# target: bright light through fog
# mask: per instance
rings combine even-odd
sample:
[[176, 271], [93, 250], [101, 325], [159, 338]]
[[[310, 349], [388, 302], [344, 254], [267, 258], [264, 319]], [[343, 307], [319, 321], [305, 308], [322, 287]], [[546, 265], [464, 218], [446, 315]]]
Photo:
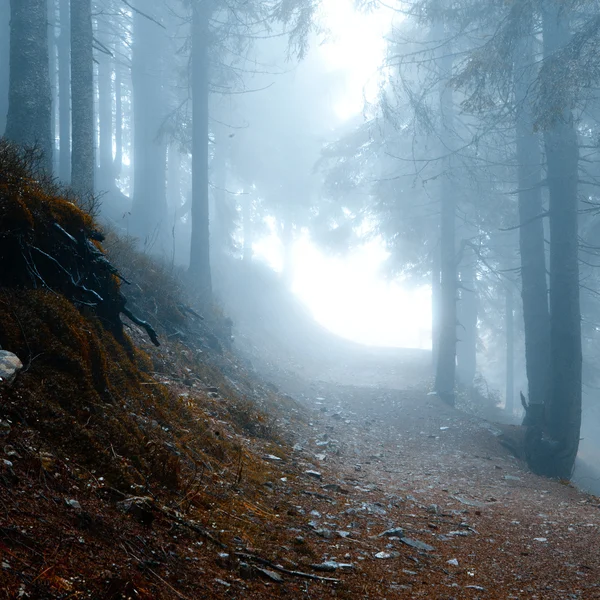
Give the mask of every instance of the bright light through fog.
[[[334, 333], [356, 342], [376, 346], [430, 348], [431, 301], [429, 288], [423, 287], [409, 291], [398, 284], [384, 280], [379, 270], [388, 254], [379, 242], [372, 242], [357, 249], [344, 258], [330, 257], [323, 254], [305, 236], [293, 245], [293, 291], [307, 306], [317, 321]], [[280, 241], [274, 234], [256, 243], [253, 248], [256, 257], [266, 261], [271, 267], [280, 272], [283, 266], [283, 251]]]
[[[341, 259], [325, 256], [306, 237], [295, 242], [293, 253], [294, 270], [293, 291], [310, 309], [317, 321], [340, 336], [368, 345], [430, 348], [431, 304], [430, 289], [425, 287], [409, 291], [396, 283], [386, 281], [379, 270], [387, 255], [381, 243], [372, 242], [357, 249]], [[328, 39], [317, 49], [323, 61], [332, 71], [344, 73], [344, 84], [332, 101], [336, 114], [341, 120], [349, 119], [362, 111], [365, 99], [375, 101], [381, 79], [380, 67], [386, 52], [385, 36], [389, 32], [394, 14], [389, 8], [383, 7], [365, 14], [354, 9], [354, 0], [324, 0], [321, 11], [324, 26], [329, 32]], [[262, 258], [278, 271], [283, 269], [283, 249], [272, 222], [267, 222], [272, 234], [253, 245], [255, 256]]]
[[353, 0], [325, 0], [322, 6], [322, 15], [323, 23], [329, 34], [327, 41], [318, 48], [325, 62], [331, 68], [345, 73], [345, 88], [340, 96], [334, 100], [334, 108], [340, 119], [347, 119], [357, 114], [362, 110], [365, 96], [368, 101], [373, 101], [377, 94], [380, 80], [379, 69], [383, 61], [386, 49], [385, 36], [390, 30], [393, 14], [391, 10], [383, 7], [366, 13], [355, 10]]

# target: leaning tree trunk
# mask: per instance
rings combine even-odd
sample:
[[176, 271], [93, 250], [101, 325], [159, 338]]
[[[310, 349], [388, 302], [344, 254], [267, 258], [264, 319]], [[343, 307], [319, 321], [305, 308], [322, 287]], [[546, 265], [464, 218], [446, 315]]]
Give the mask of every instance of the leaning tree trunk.
[[59, 157], [58, 176], [63, 183], [70, 183], [71, 161], [71, 116], [70, 85], [70, 11], [69, 0], [59, 0], [59, 18], [60, 32], [57, 40], [58, 56], [58, 106], [59, 136]]
[[52, 166], [51, 112], [51, 101], [47, 25], [47, 0], [11, 0], [9, 101], [6, 130], [6, 137], [17, 144], [35, 146], [42, 152], [42, 162], [40, 166], [50, 174]]
[[581, 423], [582, 383], [582, 358], [578, 250], [578, 140], [572, 114], [559, 82], [552, 80], [552, 62], [557, 52], [569, 42], [568, 17], [564, 4], [558, 0], [544, 0], [543, 5], [543, 41], [548, 81], [542, 83], [542, 90], [547, 96], [542, 98], [542, 106], [555, 108], [558, 94], [560, 112], [551, 114], [551, 121], [544, 131], [549, 197], [550, 251], [550, 393], [546, 411], [546, 422], [550, 435], [558, 445], [552, 455], [552, 475], [566, 479], [570, 478], [578, 449]]
[[72, 109], [72, 144], [71, 167], [71, 185], [78, 194], [89, 195], [94, 191], [95, 155], [94, 106], [93, 29], [92, 25], [91, 0], [70, 0], [71, 34], [71, 87]]
[[192, 135], [192, 225], [189, 272], [205, 301], [209, 301], [212, 295], [212, 287], [210, 262], [209, 219], [208, 141], [209, 133], [209, 58], [208, 54], [209, 42], [209, 10], [206, 2], [194, 2], [192, 22]]
[[6, 120], [8, 108], [9, 70], [10, 36], [10, 4], [5, 0], [0, 3], [0, 137], [4, 134], [6, 126]]
[[[525, 340], [526, 371], [528, 380], [529, 404], [540, 406], [547, 402], [549, 393], [550, 333], [545, 245], [542, 215], [543, 207], [541, 183], [542, 177], [541, 168], [542, 161], [539, 139], [535, 133], [531, 102], [531, 88], [536, 76], [536, 71], [533, 47], [534, 41], [532, 32], [533, 18], [529, 13], [527, 25], [523, 27], [524, 34], [518, 43], [515, 55], [515, 67], [514, 78], [516, 102], [516, 151], [518, 167], [519, 242], [521, 259], [521, 287]], [[538, 409], [535, 413], [542, 415], [544, 410]]]

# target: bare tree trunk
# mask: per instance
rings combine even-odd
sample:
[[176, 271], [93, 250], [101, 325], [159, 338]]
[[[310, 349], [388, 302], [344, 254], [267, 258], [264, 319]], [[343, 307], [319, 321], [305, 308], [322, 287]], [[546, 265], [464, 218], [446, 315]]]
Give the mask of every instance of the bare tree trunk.
[[112, 98], [112, 58], [104, 52], [98, 52], [98, 110], [99, 132], [99, 165], [97, 186], [106, 189], [110, 189], [114, 186], [113, 163], [113, 121]]
[[[519, 241], [521, 260], [521, 287], [525, 340], [526, 369], [528, 381], [529, 403], [540, 406], [547, 402], [549, 393], [550, 337], [550, 318], [549, 314], [544, 233], [542, 217], [543, 207], [541, 184], [542, 158], [538, 136], [534, 132], [534, 126], [530, 94], [532, 84], [536, 76], [532, 15], [528, 14], [528, 23], [524, 25], [524, 36], [518, 43], [515, 58], [515, 72], [514, 79], [517, 110], [516, 117], [516, 149], [518, 168]], [[544, 411], [538, 410], [540, 416]]]
[[48, 16], [48, 24], [47, 28], [48, 42], [49, 66], [49, 75], [51, 95], [51, 121], [50, 125], [51, 145], [51, 156], [52, 172], [56, 172], [56, 135], [57, 115], [56, 110], [58, 97], [57, 64], [56, 22], [57, 20], [56, 0], [47, 0]]
[[435, 247], [432, 259], [431, 286], [432, 290], [431, 303], [431, 335], [432, 357], [432, 366], [434, 374], [437, 370], [437, 366], [439, 354], [440, 320], [441, 290], [440, 283], [441, 255], [439, 247]]
[[59, 149], [59, 159], [58, 176], [63, 183], [70, 183], [71, 159], [71, 115], [70, 84], [70, 11], [69, 0], [59, 0], [60, 32], [57, 40], [58, 56], [58, 104], [59, 138], [60, 142]]
[[0, 4], [0, 136], [3, 136], [6, 126], [6, 120], [8, 109], [9, 71], [10, 35], [10, 3], [4, 0]]
[[180, 154], [175, 144], [171, 144], [168, 148], [167, 191], [167, 198], [170, 214], [177, 215], [182, 207], [181, 197], [181, 159]]
[[16, 143], [31, 146], [36, 145], [43, 154], [41, 167], [51, 173], [52, 163], [51, 117], [51, 91], [50, 87], [47, 22], [47, 0], [11, 0], [9, 105], [7, 114], [6, 137]]
[[115, 153], [113, 169], [113, 174], [115, 178], [120, 177], [122, 171], [123, 157], [123, 122], [122, 83], [121, 44], [120, 40], [116, 40], [114, 47], [114, 61], [113, 61], [115, 77], [114, 82], [115, 106]]
[[94, 189], [95, 151], [94, 102], [93, 30], [92, 23], [91, 0], [70, 0], [71, 32], [71, 87], [72, 109], [72, 144], [71, 167], [71, 185], [79, 194], [92, 194]]
[[[577, 135], [570, 107], [565, 98], [560, 97], [563, 108], [562, 113], [555, 116], [552, 124], [544, 130], [549, 196], [550, 245], [550, 345], [551, 351], [550, 374], [550, 394], [546, 412], [546, 421], [550, 435], [559, 444], [552, 458], [552, 475], [566, 479], [570, 478], [578, 449], [581, 423], [582, 375], [581, 321], [579, 287], [578, 240], [578, 168], [579, 152]], [[564, 3], [557, 0], [543, 0], [543, 25], [544, 57], [547, 61], [569, 42], [569, 20]], [[549, 93], [562, 94], [558, 81]]]
[[192, 123], [192, 229], [189, 272], [204, 298], [208, 302], [212, 296], [211, 268], [210, 264], [208, 170], [209, 102], [209, 59], [208, 55], [209, 39], [209, 10], [206, 2], [194, 2], [192, 21]]
[[167, 216], [166, 177], [167, 143], [160, 138], [160, 128], [166, 115], [165, 98], [163, 88], [163, 53], [165, 37], [164, 30], [155, 23], [138, 13], [134, 13], [134, 31], [132, 49], [132, 75], [134, 131], [134, 160], [133, 167], [134, 175], [132, 213], [132, 232], [143, 239], [159, 239], [166, 234]]
[[[438, 358], [435, 381], [436, 392], [446, 402], [454, 405], [454, 394], [456, 371], [457, 284], [456, 229], [455, 223], [456, 205], [455, 190], [450, 178], [452, 155], [443, 162], [444, 171], [441, 175], [440, 186], [441, 220], [440, 227], [441, 275], [440, 330]], [[437, 60], [440, 77], [440, 145], [442, 153], [448, 153], [453, 144], [453, 95], [451, 89], [447, 83], [452, 73], [452, 56], [446, 48], [445, 55]]]
[[505, 288], [505, 324], [506, 358], [506, 376], [505, 399], [505, 411], [511, 416], [514, 412], [514, 342], [514, 296], [512, 287], [509, 282]]
[[457, 376], [459, 381], [467, 387], [471, 387], [476, 374], [476, 363], [478, 332], [477, 326], [478, 314], [478, 307], [477, 294], [475, 288], [475, 258], [467, 255], [460, 270], [460, 277], [461, 285], [458, 309], [459, 318], [457, 350]]

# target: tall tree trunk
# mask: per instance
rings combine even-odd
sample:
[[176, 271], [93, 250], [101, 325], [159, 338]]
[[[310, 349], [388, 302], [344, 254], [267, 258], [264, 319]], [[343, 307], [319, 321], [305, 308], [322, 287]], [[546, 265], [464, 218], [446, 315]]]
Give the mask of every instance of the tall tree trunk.
[[51, 95], [51, 122], [50, 126], [51, 142], [51, 156], [52, 172], [56, 172], [56, 137], [57, 111], [56, 111], [58, 96], [57, 63], [57, 47], [56, 38], [57, 10], [56, 0], [47, 0], [48, 16], [48, 25], [47, 29], [48, 41], [49, 67], [49, 75]]
[[477, 325], [478, 311], [477, 295], [475, 289], [475, 258], [467, 255], [461, 268], [460, 277], [461, 286], [458, 310], [459, 318], [457, 350], [457, 378], [464, 386], [472, 387], [476, 372], [476, 360], [478, 333]]
[[113, 176], [116, 178], [120, 177], [122, 171], [123, 157], [123, 111], [122, 92], [123, 94], [121, 57], [122, 45], [119, 39], [114, 44], [114, 59], [113, 63], [115, 76], [114, 81], [115, 107], [115, 153], [113, 169]]
[[51, 111], [51, 94], [49, 72], [48, 37], [47, 28], [47, 0], [11, 0], [9, 105], [7, 114], [6, 137], [18, 144], [27, 145], [36, 145], [43, 154], [41, 167], [50, 173], [52, 166]]
[[59, 142], [59, 157], [58, 176], [63, 183], [70, 183], [71, 161], [71, 116], [70, 85], [70, 11], [69, 0], [59, 0], [60, 32], [57, 40], [58, 58], [58, 100]]
[[208, 55], [209, 39], [209, 9], [206, 2], [195, 1], [193, 5], [192, 28], [192, 124], [192, 228], [189, 271], [205, 300], [209, 301], [212, 295], [211, 266], [210, 268], [208, 166], [209, 106], [209, 59]]
[[[527, 17], [528, 22], [523, 25], [523, 36], [518, 43], [515, 56], [515, 73], [514, 77], [516, 106], [516, 150], [518, 169], [519, 242], [521, 259], [521, 287], [525, 340], [526, 370], [528, 381], [529, 404], [541, 406], [548, 400], [549, 390], [550, 340], [550, 318], [549, 314], [544, 231], [542, 218], [543, 206], [541, 185], [542, 175], [542, 160], [539, 139], [535, 133], [531, 101], [531, 89], [537, 73], [534, 54], [533, 20], [531, 12]], [[543, 410], [537, 410], [537, 414], [543, 414]]]
[[[555, 115], [553, 123], [544, 130], [549, 196], [550, 248], [550, 394], [546, 412], [546, 421], [550, 435], [558, 444], [558, 449], [553, 455], [553, 475], [562, 478], [570, 478], [578, 449], [581, 423], [582, 375], [581, 321], [579, 287], [578, 240], [578, 140], [571, 110], [558, 81], [547, 92], [558, 95], [563, 107], [562, 114]], [[542, 13], [544, 57], [547, 62], [569, 42], [569, 16], [564, 3], [557, 0], [544, 0]]]
[[164, 73], [163, 66], [163, 53], [165, 37], [164, 30], [155, 23], [139, 13], [134, 13], [132, 56], [132, 75], [134, 132], [133, 195], [131, 225], [133, 234], [143, 239], [157, 239], [164, 242], [164, 236], [167, 232], [166, 161], [167, 146], [165, 141], [160, 139], [160, 129], [166, 114], [163, 86]]
[[[455, 191], [450, 176], [453, 158], [451, 154], [443, 163], [444, 172], [441, 174], [440, 187], [441, 220], [440, 225], [441, 274], [440, 315], [440, 330], [438, 358], [435, 381], [436, 392], [446, 402], [454, 405], [454, 394], [456, 371], [456, 348], [457, 304], [456, 300], [457, 286], [456, 231], [455, 223], [456, 205]], [[453, 94], [448, 82], [452, 73], [452, 57], [447, 48], [442, 51], [446, 54], [437, 60], [440, 78], [440, 151], [448, 154], [453, 146]]]
[[70, 0], [71, 34], [71, 87], [72, 109], [72, 145], [71, 168], [71, 185], [77, 193], [88, 195], [94, 192], [95, 152], [94, 97], [93, 27], [92, 23], [91, 0]]
[[435, 247], [432, 259], [431, 286], [432, 291], [431, 298], [431, 336], [432, 358], [432, 368], [434, 373], [436, 373], [439, 354], [439, 349], [441, 301], [440, 270], [441, 272], [441, 253], [439, 247]]
[[98, 110], [99, 132], [99, 147], [98, 151], [99, 157], [99, 167], [96, 185], [101, 188], [108, 189], [114, 187], [113, 164], [113, 121], [112, 98], [112, 58], [104, 52], [98, 52]]
[[212, 251], [217, 255], [224, 255], [231, 247], [232, 217], [228, 200], [226, 196], [227, 176], [228, 138], [222, 128], [215, 128], [213, 132], [214, 142], [214, 155], [210, 165], [210, 175], [213, 182], [212, 189], [212, 200], [211, 231]]
[[505, 399], [505, 411], [511, 416], [514, 412], [514, 320], [514, 296], [512, 287], [509, 282], [505, 288], [505, 330], [506, 352], [506, 376]]
[[181, 209], [182, 204], [181, 189], [181, 156], [175, 144], [171, 144], [168, 148], [167, 195], [169, 209], [169, 213], [177, 216]]
[[6, 126], [6, 120], [8, 109], [9, 71], [10, 35], [10, 4], [5, 0], [0, 1], [0, 137], [4, 134]]

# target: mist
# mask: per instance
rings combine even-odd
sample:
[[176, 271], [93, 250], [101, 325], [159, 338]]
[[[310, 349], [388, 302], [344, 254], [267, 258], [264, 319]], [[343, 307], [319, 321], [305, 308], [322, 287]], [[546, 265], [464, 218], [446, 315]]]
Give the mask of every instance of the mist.
[[[426, 449], [460, 424], [461, 434], [439, 451], [440, 461], [471, 453], [478, 460], [501, 460], [496, 469], [515, 468], [526, 481], [571, 482], [579, 491], [600, 494], [600, 297], [599, 14], [597, 2], [568, 0], [383, 2], [362, 0], [205, 1], [196, 0], [0, 0], [0, 136], [8, 157], [0, 174], [0, 195], [12, 191], [11, 164], [32, 175], [19, 177], [83, 210], [102, 232], [96, 235], [68, 230], [59, 209], [51, 209], [55, 225], [74, 244], [82, 238], [94, 260], [104, 252], [123, 304], [137, 329], [184, 347], [185, 383], [194, 377], [188, 354], [222, 375], [241, 398], [277, 393], [303, 407], [277, 418], [277, 426], [290, 427], [301, 410], [313, 411], [301, 423], [332, 419], [318, 434], [289, 430], [280, 438], [300, 446], [342, 447], [344, 469], [357, 457], [356, 473], [385, 456], [372, 446], [406, 447], [435, 471], [437, 458]], [[27, 238], [33, 248], [70, 280], [70, 289], [87, 291], [93, 277], [73, 272]], [[44, 280], [30, 252], [23, 258], [34, 290], [53, 291], [54, 279]], [[95, 302], [77, 299], [77, 311], [105, 319]], [[173, 358], [174, 350], [153, 356], [155, 376]], [[6, 209], [0, 237], [15, 232]], [[465, 445], [487, 434], [486, 448]], [[347, 425], [341, 445], [331, 432]], [[162, 309], [167, 297], [177, 316]], [[204, 391], [218, 388], [203, 379]]]

